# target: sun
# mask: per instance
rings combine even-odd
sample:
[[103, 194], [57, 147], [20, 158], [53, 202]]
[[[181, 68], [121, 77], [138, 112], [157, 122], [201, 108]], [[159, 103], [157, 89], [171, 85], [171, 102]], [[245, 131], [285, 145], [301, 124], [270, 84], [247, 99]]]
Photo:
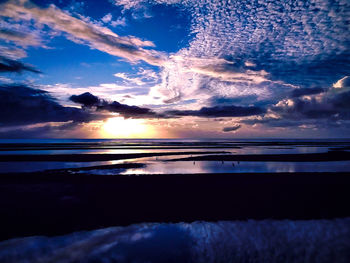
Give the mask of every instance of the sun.
[[103, 125], [101, 130], [104, 138], [147, 138], [152, 137], [153, 131], [152, 127], [146, 124], [143, 119], [125, 119], [121, 117], [108, 118]]

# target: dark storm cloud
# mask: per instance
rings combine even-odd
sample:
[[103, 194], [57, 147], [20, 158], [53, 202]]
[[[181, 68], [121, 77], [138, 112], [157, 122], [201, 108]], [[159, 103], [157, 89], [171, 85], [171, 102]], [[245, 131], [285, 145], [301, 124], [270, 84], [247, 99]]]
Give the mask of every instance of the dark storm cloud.
[[92, 93], [86, 92], [85, 93], [78, 95], [72, 95], [69, 99], [74, 102], [82, 105], [86, 107], [90, 107], [98, 105], [98, 104], [100, 101], [98, 97], [91, 94]]
[[350, 111], [350, 91], [349, 91], [339, 94], [335, 95], [332, 100], [331, 102], [335, 108], [340, 109], [338, 110]]
[[24, 71], [27, 71], [35, 73], [41, 73], [40, 71], [29, 65], [27, 65], [19, 61], [14, 60], [0, 56], [0, 72], [11, 72], [20, 73]]
[[221, 130], [224, 132], [228, 132], [235, 131], [241, 128], [241, 125], [234, 125], [236, 126], [225, 127]]
[[335, 120], [325, 118], [321, 119], [293, 119], [275, 118], [271, 118], [267, 117], [262, 119], [250, 119], [242, 120], [241, 123], [249, 125], [261, 124], [267, 127], [276, 128], [282, 128], [305, 129], [313, 128], [318, 129], [324, 129], [335, 128], [350, 129], [350, 122], [347, 120], [339, 120], [333, 121]]
[[266, 112], [265, 109], [258, 107], [253, 106], [249, 107], [234, 106], [232, 105], [230, 106], [221, 106], [207, 107], [203, 107], [199, 110], [177, 110], [167, 111], [166, 114], [176, 116], [187, 116], [206, 117], [210, 118], [221, 117], [239, 117], [257, 115], [262, 114]]
[[350, 119], [350, 91], [346, 92], [318, 100], [312, 98], [311, 100], [307, 99], [296, 98], [292, 100], [292, 104], [286, 105], [280, 105], [272, 107], [271, 110], [272, 110], [280, 115], [284, 118], [289, 119], [321, 119], [325, 118], [342, 119]]
[[0, 96], [1, 100], [0, 107], [0, 124], [3, 126], [9, 126], [29, 124], [48, 122], [65, 122], [69, 121], [82, 122], [87, 122], [99, 117], [83, 110], [71, 107], [65, 107], [56, 102], [49, 94], [48, 92], [23, 85], [4, 85], [0, 87]]
[[106, 111], [111, 112], [118, 113], [124, 117], [129, 118], [164, 118], [164, 115], [158, 114], [149, 108], [134, 106], [135, 105], [130, 106], [130, 105], [120, 103], [116, 101], [110, 102], [106, 100], [101, 99], [88, 92], [78, 95], [74, 95], [70, 97], [70, 100], [74, 102], [82, 105], [82, 107], [96, 107], [96, 111]]
[[325, 89], [319, 87], [315, 87], [313, 88], [301, 88], [295, 89], [291, 92], [291, 96], [292, 98], [299, 97], [307, 95], [312, 95], [319, 94], [325, 92]]
[[265, 113], [267, 111], [264, 109], [259, 107], [249, 106], [251, 107], [232, 106], [234, 105], [226, 106], [204, 107], [199, 110], [174, 110], [166, 111], [163, 113], [157, 113], [149, 108], [136, 106], [132, 106], [125, 104], [120, 103], [116, 101], [110, 102], [99, 98], [90, 93], [87, 92], [79, 95], [74, 95], [70, 97], [70, 100], [74, 102], [82, 105], [82, 107], [96, 107], [96, 110], [101, 110], [118, 113], [123, 116], [129, 118], [172, 118], [188, 116], [205, 117], [213, 118], [218, 117], [237, 117], [257, 115]]
[[[241, 120], [241, 124], [242, 123], [249, 125], [261, 124], [265, 126], [272, 127], [297, 127], [303, 125], [314, 125], [316, 121], [312, 120], [307, 120], [303, 119], [299, 120], [298, 119], [290, 120], [292, 119], [275, 118], [265, 117], [265, 118]], [[317, 120], [317, 123], [320, 124], [320, 120]]]
[[50, 125], [50, 124], [39, 127], [27, 127], [15, 128], [14, 130], [12, 126], [11, 129], [4, 130], [0, 130], [0, 138], [8, 139], [27, 138], [49, 138], [62, 136], [62, 132], [66, 132], [70, 130], [72, 130], [78, 127], [78, 126], [82, 124], [78, 122], [70, 122], [60, 125]]
[[270, 117], [267, 115], [261, 118], [241, 120], [241, 123], [248, 124], [248, 125], [261, 124], [271, 127], [290, 127], [297, 126], [304, 127], [327, 128], [345, 128], [350, 127], [350, 93], [349, 89], [334, 89], [334, 88], [319, 94], [317, 96], [311, 95], [307, 98], [303, 98], [302, 96], [282, 100], [277, 104], [269, 108], [269, 113], [274, 113], [274, 117]]
[[348, 76], [342, 79], [342, 87], [345, 88], [349, 88], [350, 86], [350, 77]]
[[111, 102], [113, 103], [108, 103], [104, 102], [102, 105], [97, 107], [98, 110], [106, 110], [110, 112], [115, 112], [120, 114], [126, 117], [155, 117], [158, 115], [150, 109], [136, 106], [131, 106], [126, 104], [122, 104], [116, 101]]

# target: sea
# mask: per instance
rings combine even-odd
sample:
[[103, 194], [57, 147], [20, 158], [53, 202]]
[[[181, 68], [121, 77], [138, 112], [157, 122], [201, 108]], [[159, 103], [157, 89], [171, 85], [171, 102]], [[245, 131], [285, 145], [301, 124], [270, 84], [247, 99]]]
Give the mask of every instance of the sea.
[[[113, 175], [128, 174], [188, 174], [211, 173], [262, 173], [327, 172], [350, 172], [350, 160], [315, 161], [300, 160], [291, 162], [282, 161], [238, 161], [234, 162], [218, 161], [196, 161], [182, 160], [187, 157], [216, 154], [243, 155], [298, 154], [326, 153], [332, 151], [340, 151], [345, 152], [350, 151], [350, 139], [14, 139], [10, 140], [0, 139], [0, 173], [14, 173], [48, 171], [60, 169], [65, 169], [69, 172], [74, 173], [105, 174]], [[146, 157], [115, 159], [117, 160], [83, 162], [66, 160], [56, 160], [44, 161], [21, 158], [17, 162], [15, 156], [9, 162], [6, 156], [55, 155], [115, 154], [120, 155], [146, 153], [151, 154]], [[137, 167], [133, 166], [129, 168], [115, 168], [115, 164], [131, 164], [143, 164]], [[97, 169], [78, 169], [93, 166]], [[162, 153], [162, 156], [157, 156], [157, 153]], [[111, 165], [111, 169], [108, 169], [107, 165]], [[99, 170], [98, 166], [105, 166]]]

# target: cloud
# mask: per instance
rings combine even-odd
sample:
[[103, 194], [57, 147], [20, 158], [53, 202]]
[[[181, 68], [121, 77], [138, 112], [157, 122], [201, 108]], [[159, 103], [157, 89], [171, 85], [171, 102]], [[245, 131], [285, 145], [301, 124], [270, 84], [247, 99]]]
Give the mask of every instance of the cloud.
[[238, 125], [227, 127], [225, 127], [221, 130], [224, 132], [229, 132], [236, 131], [241, 128], [241, 125], [237, 124]]
[[339, 80], [335, 83], [333, 85], [334, 88], [349, 88], [350, 86], [350, 78], [349, 76], [345, 76], [345, 77]]
[[121, 26], [126, 26], [126, 18], [124, 17], [120, 18], [116, 20], [113, 20], [113, 17], [111, 13], [106, 14], [104, 17], [101, 18], [101, 19], [103, 23], [111, 25], [112, 27]]
[[252, 107], [246, 107], [236, 106], [230, 105], [232, 106], [223, 106], [207, 107], [203, 107], [199, 110], [176, 110], [166, 111], [166, 114], [176, 116], [188, 116], [205, 117], [209, 118], [222, 117], [237, 117], [257, 115], [262, 114], [266, 112], [263, 108], [251, 106]]
[[257, 94], [257, 99], [279, 97], [280, 89], [308, 88], [317, 86], [323, 88], [331, 85], [342, 76], [350, 74], [350, 55], [348, 27], [350, 14], [349, 2], [343, 1], [330, 1], [326, 0], [309, 2], [301, 1], [294, 2], [278, 1], [254, 1], [256, 2], [207, 0], [199, 1], [190, 0], [180, 1], [124, 1], [123, 5], [131, 9], [141, 5], [166, 3], [167, 4], [176, 3], [191, 14], [190, 34], [191, 38], [188, 44], [176, 53], [172, 57], [161, 73], [163, 79], [161, 87], [155, 87], [154, 93], [164, 97], [165, 102], [181, 94], [183, 99], [192, 98], [199, 92], [201, 97], [222, 96], [233, 97]]
[[[33, 46], [39, 46], [41, 43], [40, 39], [37, 35], [32, 33], [26, 29], [19, 27], [15, 28], [17, 29], [10, 28], [12, 26], [9, 24], [3, 24], [3, 26], [7, 26], [8, 28], [0, 28], [0, 39], [4, 39], [7, 42], [11, 41], [22, 47]], [[1, 13], [0, 16], [2, 15]]]
[[106, 111], [118, 113], [124, 117], [129, 118], [157, 118], [162, 117], [151, 110], [151, 109], [132, 105], [132, 106], [126, 104], [122, 104], [116, 101], [114, 101], [110, 103], [108, 103], [104, 101], [102, 105], [98, 105], [97, 108], [99, 110], [106, 110]]
[[115, 56], [121, 57], [133, 62], [141, 60], [153, 65], [163, 65], [165, 57], [163, 53], [148, 49], [144, 49], [143, 47], [154, 47], [153, 43], [149, 41], [144, 41], [138, 38], [131, 36], [119, 36], [107, 28], [98, 25], [93, 23], [87, 19], [79, 19], [66, 12], [61, 10], [52, 4], [47, 8], [40, 8], [36, 6], [28, 1], [21, 1], [11, 0], [1, 5], [1, 17], [8, 17], [14, 20], [20, 20], [29, 21], [34, 20], [37, 24], [46, 25], [56, 31], [66, 33], [69, 39], [80, 44], [85, 44], [91, 47]]
[[[264, 70], [252, 67], [248, 67], [243, 63], [239, 61], [233, 61], [222, 58], [217, 58], [205, 57], [201, 58], [192, 56], [186, 51], [179, 51], [177, 55], [170, 56], [168, 61], [164, 64], [160, 74], [162, 82], [153, 88], [152, 93], [163, 98], [164, 102], [170, 101], [173, 102], [176, 98], [186, 99], [190, 98], [195, 99], [200, 97], [202, 98], [216, 96], [245, 96], [255, 94], [265, 96], [269, 93], [265, 92], [273, 83], [269, 78], [269, 74]], [[278, 86], [284, 85], [279, 83]]]
[[110, 0], [111, 2], [117, 6], [123, 7], [122, 8], [122, 13], [126, 13], [127, 11], [131, 14], [132, 18], [137, 19], [151, 18], [152, 16], [147, 4], [147, 1], [141, 0], [134, 0], [136, 1], [130, 0]]
[[105, 23], [109, 23], [112, 19], [112, 15], [113, 14], [109, 13], [107, 14], [103, 17], [102, 18], [101, 20]]
[[1, 100], [0, 107], [0, 125], [5, 126], [22, 125], [49, 122], [65, 122], [69, 121], [80, 122], [88, 122], [94, 119], [100, 119], [104, 116], [91, 113], [77, 108], [69, 107], [65, 107], [59, 104], [50, 96], [48, 92], [23, 85], [2, 85], [0, 88], [0, 96]]
[[126, 21], [125, 17], [121, 18], [120, 18], [116, 20], [112, 20], [110, 23], [111, 26], [114, 27], [120, 26], [123, 27], [127, 25], [126, 22]]
[[202, 107], [200, 110], [169, 110], [162, 113], [157, 113], [149, 108], [136, 106], [132, 105], [123, 104], [116, 101], [110, 102], [106, 100], [99, 98], [88, 92], [78, 95], [74, 95], [70, 97], [70, 100], [76, 103], [81, 104], [83, 108], [88, 108], [95, 107], [97, 111], [105, 111], [118, 113], [124, 117], [129, 118], [175, 118], [189, 116], [203, 117], [207, 118], [222, 117], [237, 117], [257, 115], [265, 113], [265, 109], [259, 107], [249, 106], [251, 107], [232, 106], [234, 105], [228, 106]]
[[312, 95], [319, 94], [325, 92], [325, 89], [318, 87], [314, 87], [316, 88], [301, 88], [295, 89], [291, 92], [291, 96], [292, 98], [301, 97], [307, 95]]
[[16, 59], [20, 59], [26, 57], [27, 55], [26, 51], [22, 49], [14, 47], [0, 46], [0, 57], [4, 57], [15, 60]]
[[350, 128], [350, 89], [343, 87], [345, 88], [331, 88], [321, 93], [309, 94], [303, 97], [304, 93], [308, 93], [307, 90], [303, 90], [296, 96], [280, 100], [276, 105], [271, 105], [265, 115], [258, 118], [251, 118], [239, 121], [242, 123], [251, 125], [260, 124], [272, 127], [298, 127], [303, 129], [310, 128], [316, 129], [321, 128], [344, 128], [342, 129]]
[[111, 2], [115, 4], [115, 5], [122, 6], [124, 10], [135, 9], [141, 8], [143, 3], [145, 3], [145, 1], [143, 0], [112, 0]]
[[24, 71], [28, 71], [34, 73], [40, 73], [42, 72], [38, 70], [33, 67], [33, 66], [25, 64], [21, 62], [17, 61], [7, 58], [0, 56], [0, 72], [11, 72], [20, 73]]
[[69, 99], [74, 102], [82, 105], [85, 107], [90, 107], [95, 106], [99, 104], [100, 100], [97, 96], [95, 96], [88, 92], [85, 92], [85, 93], [78, 95], [72, 95]]
[[116, 101], [110, 102], [106, 100], [101, 99], [95, 96], [88, 92], [78, 95], [74, 95], [70, 97], [70, 100], [76, 103], [81, 104], [84, 108], [86, 107], [90, 108], [95, 107], [97, 111], [106, 111], [110, 112], [117, 113], [126, 118], [164, 118], [165, 116], [161, 114], [158, 114], [149, 108], [141, 107], [133, 105], [132, 106], [125, 104], [120, 103]]
[[130, 74], [119, 72], [114, 74], [114, 76], [119, 79], [117, 80], [119, 81], [130, 86], [138, 86], [141, 88], [150, 87], [158, 83], [159, 82], [159, 78], [158, 74], [154, 71], [148, 69], [140, 68], [137, 73]]
[[263, 70], [257, 70], [251, 67], [248, 67], [244, 65], [241, 65], [235, 62], [220, 58], [198, 58], [192, 57], [173, 56], [172, 58], [177, 62], [181, 61], [183, 64], [184, 71], [196, 73], [209, 77], [218, 79], [222, 81], [237, 83], [243, 82], [248, 83], [252, 83], [259, 84], [263, 82], [269, 81], [267, 77], [268, 73]]
[[[156, 51], [153, 43], [131, 36], [120, 36], [90, 18], [65, 12], [52, 5], [47, 8], [41, 8], [24, 1], [10, 1], [1, 5], [1, 16], [7, 16], [6, 20], [26, 22], [34, 28], [51, 28], [54, 32], [61, 33], [77, 43], [84, 44], [112, 55], [124, 58], [132, 62], [143, 61], [160, 67], [160, 72], [153, 78], [146, 79], [147, 74], [116, 73], [117, 80], [135, 88], [143, 87], [146, 92], [152, 85], [148, 101], [139, 95], [140, 105], [155, 104], [154, 101], [178, 105], [161, 105], [166, 109], [176, 106], [175, 110], [165, 111], [163, 115], [174, 117], [191, 116], [204, 117], [246, 117], [267, 114], [260, 120], [260, 124], [275, 125], [315, 125], [327, 119], [333, 123], [347, 120], [349, 115], [347, 108], [350, 67], [350, 54], [348, 29], [350, 13], [349, 2], [339, 0], [333, 1], [327, 0], [286, 2], [281, 0], [248, 2], [244, 1], [194, 0], [175, 1], [157, 0], [110, 0], [122, 8], [124, 12], [135, 13], [150, 10], [149, 6], [162, 4], [169, 5], [174, 4], [174, 16], [185, 13], [190, 16], [190, 24], [182, 26], [190, 31], [185, 44], [178, 52], [167, 54]], [[93, 99], [87, 107], [132, 116], [160, 116], [151, 109], [154, 105], [145, 107], [131, 106], [130, 100], [124, 102], [117, 96], [109, 101], [101, 99], [121, 92], [122, 87], [113, 83], [84, 89], [80, 88], [77, 94], [89, 91], [98, 96], [98, 104]], [[0, 32], [11, 41], [18, 43], [30, 35], [26, 29], [7, 26]], [[113, 25], [113, 12], [102, 18], [104, 22]], [[81, 105], [88, 105], [87, 98], [78, 97]], [[190, 99], [196, 102], [190, 105], [183, 104]], [[123, 90], [124, 94], [131, 94], [132, 90]], [[333, 85], [334, 89], [327, 89]]]
[[348, 118], [350, 113], [347, 108], [341, 107], [348, 104], [346, 104], [349, 98], [349, 91], [341, 95], [333, 96], [322, 97], [321, 99], [313, 98], [298, 98], [283, 100], [279, 102], [276, 106], [271, 107], [272, 111], [278, 114], [283, 118], [288, 119], [303, 119], [308, 118], [313, 119], [332, 118], [339, 119]]
[[222, 96], [224, 97], [218, 96], [214, 96], [210, 98], [209, 99], [209, 104], [212, 105], [221, 105], [244, 104], [250, 104], [256, 101], [257, 100], [257, 96], [255, 95], [251, 95], [247, 96], [243, 96], [231, 97]]
[[349, 117], [350, 115], [350, 91], [346, 91], [335, 95], [332, 99], [331, 97], [330, 103], [332, 103], [333, 107], [337, 109], [338, 109], [339, 112], [344, 111], [349, 111], [348, 114]]
[[50, 124], [52, 123], [39, 126], [37, 125], [31, 125], [23, 127], [9, 127], [5, 129], [0, 129], [0, 138], [10, 139], [21, 138], [40, 138], [38, 139], [46, 138], [50, 138], [54, 137], [57, 138], [62, 137], [66, 137], [68, 132], [72, 131], [76, 129], [79, 129], [82, 124], [78, 122], [66, 122], [68, 123]]

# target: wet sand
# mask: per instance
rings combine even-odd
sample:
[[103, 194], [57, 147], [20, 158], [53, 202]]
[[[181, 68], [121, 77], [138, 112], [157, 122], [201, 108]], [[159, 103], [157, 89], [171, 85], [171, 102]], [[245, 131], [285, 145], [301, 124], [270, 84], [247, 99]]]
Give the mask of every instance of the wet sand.
[[45, 161], [64, 162], [83, 162], [106, 161], [116, 160], [131, 159], [141, 158], [148, 157], [167, 156], [176, 155], [190, 155], [211, 154], [226, 153], [223, 151], [193, 151], [189, 152], [169, 152], [147, 153], [133, 153], [111, 154], [56, 154], [52, 155], [46, 154], [24, 155], [0, 155], [0, 162], [18, 162], [22, 161], [29, 162]]
[[315, 162], [338, 161], [345, 161], [350, 160], [350, 152], [342, 151], [328, 151], [330, 152], [320, 153], [294, 154], [257, 154], [239, 155], [235, 154], [217, 155], [207, 155], [190, 157], [174, 159], [168, 161], [262, 161], [293, 162]]
[[348, 202], [350, 198], [350, 173], [289, 173], [267, 174], [200, 174], [127, 176], [123, 175], [109, 176], [78, 174], [68, 174], [64, 171], [44, 172], [0, 175], [1, 240], [15, 237], [37, 235], [59, 235], [76, 231], [145, 222], [179, 222], [258, 219], [316, 219], [350, 217], [350, 209]]
[[94, 150], [99, 149], [103, 150], [124, 149], [156, 150], [159, 149], [194, 149], [217, 148], [223, 148], [240, 149], [248, 146], [251, 147], [298, 147], [302, 146], [321, 147], [334, 147], [333, 150], [338, 150], [342, 148], [345, 150], [349, 149], [350, 144], [349, 140], [341, 141], [342, 140], [334, 141], [325, 141], [321, 140], [317, 141], [300, 140], [290, 141], [258, 141], [238, 141], [232, 140], [210, 141], [173, 141], [159, 140], [155, 141], [149, 140], [144, 140], [141, 142], [127, 141], [110, 141], [106, 141], [92, 142], [91, 141], [75, 142], [67, 142], [51, 143], [47, 142], [41, 143], [27, 143], [23, 142], [19, 143], [0, 143], [0, 151], [15, 151], [19, 150], [23, 151], [38, 150]]

